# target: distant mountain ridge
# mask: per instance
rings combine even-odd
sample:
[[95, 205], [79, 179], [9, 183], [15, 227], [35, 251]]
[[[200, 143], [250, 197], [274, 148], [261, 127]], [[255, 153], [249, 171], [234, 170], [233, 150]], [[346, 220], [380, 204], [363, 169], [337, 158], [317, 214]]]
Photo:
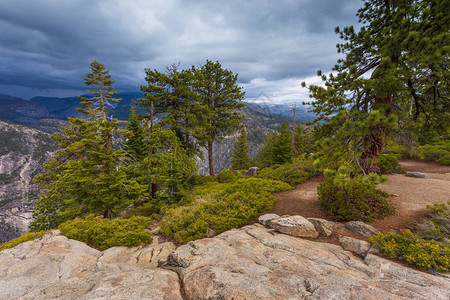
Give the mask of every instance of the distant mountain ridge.
[[[65, 121], [68, 117], [81, 117], [76, 108], [81, 106], [80, 101], [77, 97], [44, 97], [40, 96], [32, 98], [29, 101], [8, 95], [0, 94], [0, 120], [5, 120], [20, 124], [34, 127], [47, 132], [53, 132], [57, 130], [57, 126], [48, 120], [61, 120]], [[291, 122], [293, 113], [291, 104], [256, 103], [245, 102], [244, 114], [248, 117], [255, 117], [260, 120], [264, 120], [270, 123], [280, 123], [285, 120]], [[130, 109], [134, 105], [133, 100], [137, 100], [144, 95], [139, 92], [117, 94], [115, 98], [122, 98], [123, 100], [115, 105], [111, 112], [113, 116], [121, 120], [128, 120]], [[301, 123], [312, 120], [315, 116], [308, 112], [309, 106], [297, 106], [296, 111], [296, 122]], [[145, 113], [145, 109], [140, 107], [136, 107], [138, 113]], [[61, 126], [61, 123], [55, 122]]]

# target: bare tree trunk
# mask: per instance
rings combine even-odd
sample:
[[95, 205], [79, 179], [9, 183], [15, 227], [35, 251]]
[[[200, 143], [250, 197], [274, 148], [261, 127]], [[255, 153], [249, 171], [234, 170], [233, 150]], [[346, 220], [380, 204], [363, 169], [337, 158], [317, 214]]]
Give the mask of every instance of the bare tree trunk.
[[154, 199], [156, 195], [156, 194], [158, 191], [158, 187], [157, 183], [152, 183], [151, 186], [151, 199]]
[[213, 142], [208, 142], [208, 147], [207, 145], [208, 153], [208, 157], [209, 165], [210, 175], [215, 175], [214, 168], [213, 151]]
[[106, 218], [111, 219], [113, 214], [112, 209], [113, 208], [109, 205], [108, 205], [105, 210], [104, 215], [103, 213], [103, 218]]
[[381, 176], [381, 171], [378, 165], [378, 159], [381, 153], [381, 151], [384, 145], [382, 138], [372, 135], [368, 136], [368, 141], [360, 158], [359, 163], [365, 175], [371, 173], [375, 173]]

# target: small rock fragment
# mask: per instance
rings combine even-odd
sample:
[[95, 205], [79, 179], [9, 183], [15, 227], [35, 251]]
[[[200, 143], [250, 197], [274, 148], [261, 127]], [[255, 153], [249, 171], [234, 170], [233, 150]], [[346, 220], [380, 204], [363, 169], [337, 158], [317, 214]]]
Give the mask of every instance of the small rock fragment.
[[423, 178], [425, 179], [430, 177], [427, 174], [419, 172], [409, 172], [404, 176], [408, 177], [419, 178]]
[[216, 230], [208, 228], [207, 233], [207, 237], [212, 237], [217, 235], [218, 233]]
[[365, 237], [369, 237], [379, 232], [375, 227], [368, 225], [360, 221], [350, 221], [346, 223], [345, 224], [345, 228], [354, 233], [361, 235]]
[[258, 218], [258, 222], [263, 225], [268, 226], [271, 221], [280, 217], [279, 215], [275, 214], [267, 214], [263, 215]]
[[255, 176], [257, 175], [257, 171], [260, 169], [257, 167], [251, 167], [243, 174], [246, 176]]
[[161, 232], [161, 227], [159, 226], [155, 228], [150, 231], [152, 234], [157, 235]]
[[366, 257], [365, 256], [371, 248], [373, 246], [367, 242], [353, 238], [341, 235], [339, 238], [339, 241], [344, 249], [355, 253], [362, 257]]
[[308, 218], [307, 220], [311, 222], [314, 226], [317, 232], [319, 232], [320, 235], [325, 236], [327, 237], [331, 235], [334, 229], [335, 223], [333, 222], [318, 218]]

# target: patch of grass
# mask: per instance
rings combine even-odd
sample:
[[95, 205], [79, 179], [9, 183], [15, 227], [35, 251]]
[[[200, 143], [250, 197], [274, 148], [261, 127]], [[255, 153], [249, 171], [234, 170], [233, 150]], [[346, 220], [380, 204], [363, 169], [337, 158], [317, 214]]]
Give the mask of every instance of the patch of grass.
[[0, 251], [12, 248], [22, 243], [39, 238], [46, 234], [50, 232], [51, 231], [40, 231], [38, 232], [30, 232], [23, 235], [17, 238], [4, 243], [0, 245]]

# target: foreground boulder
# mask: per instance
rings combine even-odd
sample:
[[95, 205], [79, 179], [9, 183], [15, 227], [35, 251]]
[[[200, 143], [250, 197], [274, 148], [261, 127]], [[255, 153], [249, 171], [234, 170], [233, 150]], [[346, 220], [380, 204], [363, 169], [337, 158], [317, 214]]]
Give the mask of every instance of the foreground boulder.
[[238, 229], [228, 231], [214, 237], [194, 241], [177, 248], [171, 243], [130, 248], [114, 247], [102, 252], [89, 247], [81, 242], [70, 240], [53, 232], [43, 237], [0, 252], [0, 299], [178, 299], [434, 299], [450, 299], [450, 279], [417, 271], [369, 253], [362, 259], [338, 245], [322, 243], [282, 234], [258, 224], [254, 224]]
[[[94, 249], [81, 242], [70, 240], [65, 237], [50, 233], [41, 239], [28, 242], [19, 245], [14, 248], [0, 252], [0, 299], [102, 299], [181, 299], [179, 282], [177, 274], [168, 270], [145, 268], [137, 264], [137, 260], [131, 260], [139, 252], [122, 247], [116, 249], [112, 248], [104, 253]], [[148, 258], [149, 247], [142, 254], [141, 265], [146, 265], [143, 261], [144, 257]], [[123, 259], [118, 261], [117, 253], [123, 253]], [[170, 247], [170, 245], [165, 245], [154, 250], [158, 252], [165, 247]], [[152, 261], [147, 264], [152, 265]]]
[[298, 237], [306, 237], [315, 238], [319, 236], [319, 234], [316, 230], [314, 224], [309, 221], [305, 218], [296, 214], [295, 216], [290, 216], [282, 217], [271, 220], [268, 226], [274, 229], [279, 232], [293, 236]]
[[341, 248], [341, 246], [310, 241], [271, 231], [258, 224], [253, 224], [240, 229], [225, 232], [213, 238], [194, 241], [180, 247], [168, 257], [165, 267], [178, 273], [183, 283], [186, 299], [450, 299], [450, 280], [435, 276], [408, 268], [369, 253], [364, 260]]

